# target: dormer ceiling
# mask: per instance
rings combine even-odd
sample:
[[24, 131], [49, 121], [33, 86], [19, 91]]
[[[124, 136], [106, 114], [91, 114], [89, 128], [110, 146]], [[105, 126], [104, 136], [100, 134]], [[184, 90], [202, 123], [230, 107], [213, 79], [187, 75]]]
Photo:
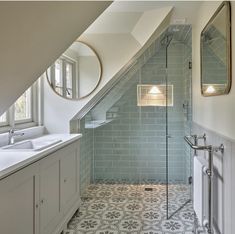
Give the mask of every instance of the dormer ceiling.
[[173, 22], [178, 19], [186, 18], [186, 23], [191, 24], [193, 23], [196, 18], [198, 13], [197, 10], [199, 7], [202, 1], [170, 1], [162, 1], [154, 0], [152, 1], [115, 1], [108, 7], [106, 11], [113, 12], [124, 12], [135, 13], [133, 12], [139, 13], [137, 12], [142, 13], [144, 12], [162, 8], [167, 7], [174, 7], [174, 10], [171, 17], [171, 23], [175, 23]]
[[117, 12], [105, 11], [102, 15], [102, 16], [97, 19], [84, 33], [88, 33], [91, 34], [96, 33], [100, 34], [111, 33], [115, 34], [124, 33], [130, 33], [134, 28], [136, 24], [141, 17], [142, 16], [142, 12]]
[[146, 42], [162, 21], [163, 18], [172, 10], [171, 6], [156, 8], [148, 10], [143, 10], [138, 12], [130, 11], [132, 12], [123, 11], [125, 12], [119, 11], [114, 11], [115, 7], [111, 5], [82, 35], [91, 34], [100, 34], [98, 35], [105, 34], [129, 34], [139, 45], [143, 46], [145, 42]]
[[159, 25], [161, 21], [170, 10], [171, 14], [170, 24], [192, 24], [197, 16], [196, 9], [200, 6], [200, 2], [195, 1], [187, 2], [187, 4], [182, 1], [114, 1], [92, 25], [82, 34], [81, 38], [86, 38], [86, 34], [96, 34], [100, 35], [111, 34], [119, 35], [124, 34], [129, 34], [138, 43], [143, 47], [144, 44], [154, 31]]

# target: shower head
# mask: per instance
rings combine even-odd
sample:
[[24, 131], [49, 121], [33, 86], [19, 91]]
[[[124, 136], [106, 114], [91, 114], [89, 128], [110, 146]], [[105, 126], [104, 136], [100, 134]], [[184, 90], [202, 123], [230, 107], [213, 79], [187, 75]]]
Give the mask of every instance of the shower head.
[[171, 30], [174, 32], [179, 32], [181, 30], [179, 28], [175, 27]]
[[205, 33], [201, 36], [203, 36], [204, 42], [209, 43], [211, 42], [212, 38], [210, 34], [209, 33]]
[[163, 45], [164, 45], [168, 46], [172, 39], [173, 39], [173, 35], [174, 34], [171, 33], [167, 34], [162, 38], [160, 42], [162, 46]]

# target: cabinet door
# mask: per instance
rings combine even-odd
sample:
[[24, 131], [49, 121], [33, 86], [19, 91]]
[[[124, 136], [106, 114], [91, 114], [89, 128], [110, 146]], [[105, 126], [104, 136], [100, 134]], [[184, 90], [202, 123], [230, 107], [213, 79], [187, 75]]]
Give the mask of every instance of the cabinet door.
[[66, 212], [73, 205], [75, 201], [77, 201], [79, 196], [78, 187], [78, 143], [74, 144], [76, 143], [70, 145], [62, 150], [61, 151], [61, 171], [60, 169], [61, 175], [60, 174], [61, 180], [61, 206], [63, 211]]
[[0, 234], [37, 234], [37, 224], [38, 204], [36, 203], [37, 197], [35, 197], [38, 191], [38, 164], [34, 164], [25, 168], [20, 171], [13, 174], [5, 178], [0, 181]]
[[60, 162], [57, 151], [46, 158], [42, 159], [40, 162], [40, 234], [46, 234], [51, 233], [56, 227], [60, 219], [60, 194], [59, 196], [60, 190], [60, 182], [59, 177]]

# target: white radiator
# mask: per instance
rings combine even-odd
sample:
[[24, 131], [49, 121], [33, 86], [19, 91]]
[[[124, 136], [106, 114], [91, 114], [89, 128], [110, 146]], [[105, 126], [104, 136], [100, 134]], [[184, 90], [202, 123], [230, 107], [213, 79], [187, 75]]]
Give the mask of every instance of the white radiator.
[[205, 194], [207, 193], [205, 190], [207, 186], [205, 183], [206, 181], [205, 175], [203, 171], [203, 166], [204, 168], [205, 164], [204, 160], [199, 158], [199, 157], [194, 156], [194, 180], [193, 197], [194, 203], [193, 201], [194, 210], [198, 218], [199, 225], [201, 226], [203, 225], [203, 221], [205, 218], [205, 210], [207, 210], [206, 203], [206, 201], [204, 204], [205, 198]]

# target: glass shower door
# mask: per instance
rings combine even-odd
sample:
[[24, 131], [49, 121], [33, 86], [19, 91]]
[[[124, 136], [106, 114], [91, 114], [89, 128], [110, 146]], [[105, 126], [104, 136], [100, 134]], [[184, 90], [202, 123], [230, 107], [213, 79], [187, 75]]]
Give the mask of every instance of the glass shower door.
[[169, 44], [166, 50], [167, 54], [167, 73], [166, 77], [167, 89], [167, 130], [166, 138], [167, 164], [167, 217], [170, 218], [189, 203], [191, 198], [191, 162], [190, 151], [184, 141], [184, 136], [190, 134], [190, 122], [191, 114], [190, 116], [191, 98], [190, 94], [191, 80], [189, 63], [190, 57], [190, 52], [188, 47], [186, 47], [184, 43], [172, 40]]

